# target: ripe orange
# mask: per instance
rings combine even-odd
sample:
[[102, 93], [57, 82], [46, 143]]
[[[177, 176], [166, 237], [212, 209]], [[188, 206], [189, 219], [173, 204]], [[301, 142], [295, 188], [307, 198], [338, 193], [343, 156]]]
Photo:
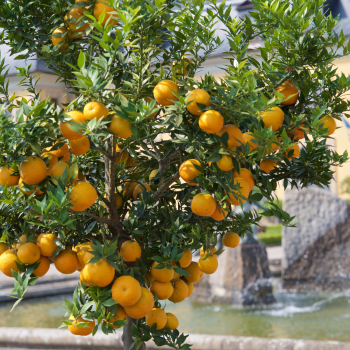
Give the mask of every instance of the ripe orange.
[[149, 286], [155, 281], [155, 280], [150, 271], [151, 270], [147, 271], [146, 275], [145, 276], [145, 284]]
[[[150, 97], [144, 97], [144, 101], [148, 103], [148, 104], [152, 102], [154, 99]], [[158, 114], [158, 110], [156, 111], [147, 117], [147, 119], [152, 119]], [[156, 109], [157, 108], [156, 106], [152, 109]]]
[[[117, 321], [121, 321], [125, 319], [126, 318], [126, 314], [122, 306], [118, 305], [116, 313], [110, 318], [109, 322], [112, 323], [116, 322]], [[117, 329], [120, 327], [112, 325], [114, 326], [111, 326], [116, 329]]]
[[182, 279], [178, 279], [173, 282], [174, 284], [174, 291], [169, 300], [173, 302], [173, 303], [177, 303], [182, 301], [187, 298], [188, 292], [188, 286]]
[[274, 141], [270, 143], [266, 146], [266, 154], [274, 153], [278, 151], [280, 148], [279, 144], [275, 141]]
[[[85, 320], [80, 316], [76, 318], [72, 315], [69, 318], [70, 321], [72, 321], [72, 325], [69, 325], [68, 328], [71, 333], [75, 335], [86, 336], [92, 334], [93, 330], [95, 326], [95, 322], [94, 320], [90, 321], [89, 320]], [[87, 323], [87, 327], [77, 327], [77, 323], [78, 325], [80, 323]]]
[[53, 166], [55, 166], [58, 162], [58, 157], [48, 152], [45, 152], [41, 154], [41, 158], [44, 160], [46, 160], [47, 157], [47, 171], [50, 176]]
[[141, 183], [143, 184], [139, 184], [134, 188], [133, 195], [134, 200], [138, 199], [136, 198], [141, 198], [141, 195], [142, 191], [147, 190], [148, 192], [152, 192], [151, 187], [146, 183]]
[[157, 103], [163, 106], [168, 106], [174, 104], [174, 101], [176, 101], [179, 99], [174, 95], [173, 91], [177, 94], [179, 90], [176, 83], [170, 80], [163, 80], [158, 83], [155, 87], [153, 93]]
[[103, 119], [107, 118], [108, 114], [108, 111], [104, 104], [100, 102], [95, 101], [87, 103], [84, 107], [83, 112], [84, 117], [88, 120], [91, 120], [95, 118], [98, 120], [102, 118]]
[[261, 117], [266, 128], [268, 128], [272, 126], [272, 131], [276, 131], [281, 128], [284, 120], [284, 114], [282, 110], [278, 107], [271, 107], [270, 109], [264, 110], [260, 112], [260, 117]]
[[38, 236], [37, 240], [37, 244], [40, 250], [42, 256], [44, 256], [48, 257], [52, 256], [55, 251], [57, 248], [57, 246], [54, 240], [56, 238], [55, 235], [48, 233], [42, 233]]
[[228, 211], [224, 210], [221, 206], [220, 210], [217, 204], [215, 211], [214, 212], [210, 217], [217, 221], [221, 221], [225, 219], [227, 217]]
[[132, 136], [131, 125], [131, 123], [127, 120], [117, 115], [114, 115], [111, 121], [109, 128], [116, 136], [120, 138], [127, 139]]
[[199, 127], [205, 132], [212, 134], [219, 132], [222, 128], [224, 124], [224, 119], [220, 112], [219, 112], [215, 110], [207, 110], [202, 114], [200, 115], [199, 122]]
[[82, 23], [81, 17], [84, 16], [84, 12], [83, 14], [84, 9], [82, 8], [74, 8], [69, 11], [66, 14], [64, 18], [65, 22], [67, 22], [69, 29], [73, 32], [82, 32], [86, 30], [89, 25], [88, 23], [87, 23], [82, 26], [81, 25], [81, 21]]
[[187, 298], [190, 297], [193, 292], [193, 284], [192, 282], [188, 282], [187, 280], [188, 289], [188, 293]]
[[300, 126], [302, 127], [297, 127], [292, 129], [292, 135], [288, 134], [293, 140], [295, 139], [299, 140], [304, 139], [305, 135], [304, 134], [308, 135], [308, 131], [305, 127], [304, 123]]
[[194, 214], [201, 216], [209, 216], [213, 214], [217, 206], [216, 201], [210, 194], [205, 194], [199, 193], [193, 197], [191, 204], [191, 209]]
[[22, 180], [20, 177], [18, 186], [22, 193], [27, 194], [25, 195], [30, 195], [34, 193], [35, 191], [35, 195], [38, 195], [43, 193], [40, 189], [36, 188], [38, 187], [34, 185], [34, 189], [32, 190], [28, 190], [24, 189], [24, 185]]
[[254, 140], [258, 141], [257, 140], [254, 136], [252, 132], [246, 132], [242, 134], [243, 136], [243, 143], [246, 144], [248, 142], [250, 146], [249, 152], [253, 151], [258, 145], [252, 141]]
[[74, 251], [76, 251], [78, 260], [80, 264], [80, 265], [84, 266], [85, 264], [84, 258], [85, 254], [86, 251], [91, 250], [92, 250], [91, 246], [93, 246], [93, 243], [91, 242], [85, 242], [79, 245], [74, 248]]
[[17, 256], [16, 253], [11, 250], [7, 250], [0, 255], [0, 271], [9, 277], [13, 277], [11, 269], [17, 272], [20, 272], [19, 268], [18, 268], [16, 263], [20, 263], [20, 261]]
[[23, 182], [29, 185], [34, 185], [39, 183], [44, 180], [47, 176], [48, 175], [47, 170], [47, 168], [45, 162], [40, 158], [35, 156], [31, 156], [26, 159], [26, 160], [21, 162], [19, 170], [20, 176]]
[[70, 145], [71, 153], [77, 156], [79, 156], [83, 155], [89, 151], [90, 147], [90, 142], [88, 138], [89, 137], [84, 136], [77, 140], [72, 140], [70, 141]]
[[[119, 163], [123, 163], [128, 160], [129, 154], [128, 150], [126, 149], [121, 153], [122, 154], [118, 156], [115, 162], [116, 163], [121, 164]], [[124, 146], [122, 145], [121, 144], [121, 149], [117, 144], [116, 146], [116, 152], [118, 152], [122, 151], [122, 150]]]
[[21, 262], [21, 263], [26, 264], [32, 265], [40, 259], [40, 249], [36, 244], [32, 242], [28, 242], [21, 245], [18, 250], [17, 255], [17, 256]]
[[86, 286], [84, 287], [89, 287], [90, 285], [85, 279], [83, 275], [82, 271], [80, 271], [80, 284], [82, 284], [82, 283]]
[[204, 257], [206, 256], [201, 257], [198, 263], [199, 269], [203, 272], [207, 274], [212, 274], [217, 271], [218, 265], [218, 260], [216, 255], [211, 255], [211, 256]]
[[117, 24], [117, 20], [118, 16], [119, 15], [111, 13], [116, 11], [110, 6], [109, 5], [108, 1], [104, 0], [99, 0], [95, 2], [93, 14], [97, 21], [98, 21], [101, 14], [104, 12], [105, 14], [104, 21], [103, 19], [102, 24], [104, 27], [109, 19], [108, 25], [112, 24], [113, 26]]
[[170, 313], [166, 313], [167, 319], [167, 321], [165, 327], [166, 328], [170, 330], [174, 330], [179, 326], [179, 322], [177, 318], [174, 314]]
[[231, 156], [227, 155], [222, 155], [221, 159], [216, 162], [216, 163], [220, 170], [224, 171], [228, 171], [233, 169], [233, 164]]
[[[242, 198], [243, 197], [248, 198], [250, 191], [250, 186], [248, 182], [245, 179], [241, 178], [235, 178], [234, 181], [234, 185], [239, 185], [240, 189], [238, 190], [231, 190], [229, 194], [228, 193], [229, 199], [230, 200], [228, 200], [231, 204], [236, 206], [240, 205], [238, 198], [239, 198], [243, 205], [245, 203], [246, 199]], [[236, 196], [232, 195], [233, 192]]]
[[164, 328], [167, 322], [167, 316], [164, 310], [159, 308], [152, 308], [152, 309], [146, 316], [145, 320], [148, 326], [151, 327], [155, 324], [157, 325], [156, 329], [159, 330]]
[[193, 182], [185, 180], [184, 180], [188, 185], [192, 186], [196, 186], [199, 184], [194, 182]]
[[[63, 161], [69, 161], [70, 157], [68, 146], [67, 144], [64, 144], [61, 148], [51, 151], [52, 146], [45, 149], [44, 152], [48, 152], [53, 155], [57, 157], [59, 159]], [[60, 159], [61, 158], [63, 159]]]
[[239, 173], [234, 170], [233, 169], [233, 174], [234, 178], [241, 178], [248, 182], [250, 191], [252, 190], [255, 184], [255, 180], [252, 174], [249, 169], [243, 168], [241, 168], [240, 173]]
[[158, 299], [161, 300], [165, 300], [169, 298], [173, 294], [174, 290], [174, 288], [171, 282], [161, 282], [154, 280], [151, 285], [150, 287], [150, 291], [153, 293], [157, 293]]
[[65, 248], [67, 249], [61, 251], [54, 259], [54, 264], [57, 270], [63, 274], [70, 274], [74, 273], [77, 269], [79, 265], [79, 261], [78, 261], [76, 253], [69, 248]]
[[135, 261], [141, 257], [141, 248], [138, 242], [134, 241], [126, 241], [121, 245], [120, 252], [120, 256], [122, 256], [124, 261], [130, 262], [134, 262]]
[[125, 306], [124, 309], [127, 315], [132, 318], [139, 319], [145, 317], [152, 309], [154, 305], [154, 298], [152, 294], [149, 290], [144, 287], [141, 287], [141, 296], [139, 300], [134, 304], [130, 306]]
[[269, 159], [265, 159], [260, 162], [260, 166], [259, 166], [261, 171], [263, 171], [267, 174], [269, 174], [273, 169], [277, 168], [277, 162], [274, 160]]
[[186, 103], [190, 103], [187, 106], [187, 110], [192, 114], [198, 116], [199, 116], [204, 112], [198, 107], [197, 103], [203, 104], [208, 107], [211, 106], [210, 95], [205, 90], [201, 89], [195, 89], [190, 92], [186, 99]]
[[7, 244], [0, 242], [0, 255], [2, 254], [9, 249]]
[[67, 122], [60, 121], [59, 127], [62, 134], [66, 139], [72, 140], [76, 140], [82, 137], [83, 136], [80, 132], [84, 131], [82, 130], [84, 129], [79, 129], [79, 132], [73, 131], [70, 126], [68, 122], [73, 122], [81, 124], [86, 122], [86, 120], [82, 112], [74, 110], [74, 111], [64, 113], [71, 117], [67, 118]]
[[187, 281], [190, 282], [195, 283], [199, 281], [202, 277], [203, 276], [203, 272], [199, 269], [198, 264], [197, 262], [193, 261], [192, 261], [190, 265], [188, 267], [184, 268], [190, 275], [188, 276], [189, 275], [184, 276]]
[[7, 182], [8, 186], [9, 187], [18, 185], [19, 180], [20, 176], [18, 175], [10, 175], [15, 171], [13, 168], [9, 168], [6, 165], [0, 168], [0, 184], [3, 186], [5, 186]]
[[181, 178], [187, 182], [188, 180], [189, 182], [194, 179], [195, 179], [195, 177], [202, 173], [201, 171], [197, 170], [193, 164], [198, 165], [196, 166], [201, 166], [201, 164], [198, 160], [194, 159], [190, 159], [185, 161], [180, 165], [179, 172]]
[[37, 277], [43, 277], [48, 271], [50, 267], [50, 261], [47, 257], [43, 256], [41, 256], [37, 262], [41, 264], [33, 271], [33, 275]]
[[229, 151], [230, 150], [232, 150], [238, 147], [243, 143], [244, 143], [243, 135], [239, 128], [233, 125], [228, 124], [230, 125], [224, 125], [218, 133], [217, 131], [217, 135], [221, 137], [225, 132], [227, 132], [229, 137], [227, 142]]
[[74, 211], [81, 211], [85, 210], [94, 204], [97, 198], [97, 193], [94, 187], [90, 184], [86, 182], [80, 181], [78, 181], [73, 187], [69, 195], [69, 199], [71, 200], [71, 204], [74, 206], [70, 208]]
[[84, 279], [90, 284], [96, 286], [101, 287], [105, 287], [110, 284], [113, 280], [115, 275], [115, 269], [104, 259], [100, 259], [98, 262], [90, 264], [85, 265], [82, 271]]
[[299, 92], [292, 81], [293, 80], [288, 80], [284, 82], [281, 85], [276, 88], [277, 89], [275, 90], [284, 95], [284, 99], [281, 103], [281, 104], [286, 106], [294, 104], [297, 102], [299, 96]]
[[63, 175], [63, 174], [66, 170], [67, 178], [68, 180], [68, 172], [70, 167], [68, 163], [64, 161], [60, 161], [52, 168], [51, 172], [51, 176], [52, 176], [58, 180], [58, 179], [62, 179]]
[[133, 196], [133, 192], [135, 188], [138, 184], [137, 182], [126, 181], [125, 184], [125, 190], [123, 190], [123, 195], [127, 197], [131, 197]]
[[210, 247], [206, 250], [204, 252], [203, 245], [200, 250], [200, 257], [207, 255], [209, 252], [212, 255], [213, 254], [217, 252], [217, 251], [216, 247]]
[[192, 253], [190, 249], [185, 249], [183, 252], [183, 254], [179, 261], [181, 268], [185, 268], [185, 267], [189, 266], [192, 260]]
[[113, 300], [117, 302], [124, 307], [133, 305], [141, 298], [142, 292], [140, 284], [134, 277], [130, 276], [122, 276], [117, 278], [114, 282], [112, 286], [112, 296]]
[[174, 271], [171, 267], [171, 269], [168, 269], [167, 267], [160, 269], [156, 269], [156, 267], [158, 264], [157, 262], [153, 262], [151, 269], [151, 274], [154, 278], [156, 280], [160, 282], [170, 282], [172, 279], [174, 275]]
[[182, 68], [176, 70], [176, 74], [188, 75], [189, 72], [188, 63], [192, 62], [191, 61], [188, 57], [184, 56], [182, 56], [180, 62], [175, 61], [173, 62], [173, 66], [177, 66], [175, 65], [180, 64], [182, 65]]
[[335, 132], [336, 128], [336, 123], [335, 119], [329, 116], [325, 115], [320, 119], [318, 124], [321, 125], [322, 125], [322, 129], [327, 129], [328, 131], [326, 135], [329, 136]]
[[232, 232], [226, 232], [222, 237], [222, 242], [224, 246], [232, 248], [236, 248], [239, 244], [240, 240], [240, 236], [236, 233]]
[[298, 158], [300, 154], [300, 146], [297, 144], [295, 144], [289, 147], [288, 148], [285, 153], [288, 159], [291, 160], [294, 158]]
[[[59, 49], [62, 52], [67, 52], [68, 50], [69, 45], [68, 44], [68, 39], [67, 30], [64, 28], [56, 28], [53, 32], [51, 37], [52, 43], [55, 46], [62, 42], [63, 42]], [[66, 33], [65, 35], [59, 36], [53, 36], [56, 34], [64, 34], [62, 33]]]

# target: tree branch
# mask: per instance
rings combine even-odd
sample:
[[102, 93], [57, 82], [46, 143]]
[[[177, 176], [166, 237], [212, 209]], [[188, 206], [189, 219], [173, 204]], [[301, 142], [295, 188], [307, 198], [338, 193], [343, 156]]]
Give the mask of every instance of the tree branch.
[[158, 200], [165, 191], [169, 188], [171, 184], [178, 180], [180, 177], [179, 172], [177, 172], [162, 185], [160, 187], [155, 193], [155, 199]]
[[108, 219], [101, 217], [98, 216], [98, 215], [84, 211], [77, 212], [72, 210], [73, 209], [69, 209], [70, 212], [76, 214], [80, 214], [88, 216], [94, 219], [99, 222], [104, 223], [108, 225], [109, 225], [113, 222]]

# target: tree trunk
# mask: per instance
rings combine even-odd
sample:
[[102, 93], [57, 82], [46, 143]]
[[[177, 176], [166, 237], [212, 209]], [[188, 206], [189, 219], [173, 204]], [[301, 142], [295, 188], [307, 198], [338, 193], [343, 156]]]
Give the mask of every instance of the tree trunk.
[[[127, 315], [127, 320], [123, 328], [122, 340], [124, 345], [124, 350], [136, 350], [135, 346], [131, 346], [134, 342], [132, 336], [131, 328], [133, 323], [135, 323], [135, 319], [131, 318], [128, 316]], [[146, 350], [146, 346], [144, 342], [139, 348], [138, 350]]]

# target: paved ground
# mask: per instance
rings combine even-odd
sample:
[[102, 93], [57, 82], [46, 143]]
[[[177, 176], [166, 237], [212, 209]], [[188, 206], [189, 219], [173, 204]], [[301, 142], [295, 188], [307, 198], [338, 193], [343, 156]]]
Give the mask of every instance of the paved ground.
[[271, 260], [282, 260], [283, 258], [283, 251], [282, 246], [277, 246], [275, 247], [267, 247], [267, 251], [268, 259]]

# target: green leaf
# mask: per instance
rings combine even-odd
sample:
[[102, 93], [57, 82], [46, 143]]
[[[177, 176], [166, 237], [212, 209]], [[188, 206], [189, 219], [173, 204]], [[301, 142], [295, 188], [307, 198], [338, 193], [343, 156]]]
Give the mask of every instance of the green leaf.
[[79, 54], [78, 61], [78, 66], [81, 70], [85, 65], [85, 56], [82, 50], [81, 49]]

